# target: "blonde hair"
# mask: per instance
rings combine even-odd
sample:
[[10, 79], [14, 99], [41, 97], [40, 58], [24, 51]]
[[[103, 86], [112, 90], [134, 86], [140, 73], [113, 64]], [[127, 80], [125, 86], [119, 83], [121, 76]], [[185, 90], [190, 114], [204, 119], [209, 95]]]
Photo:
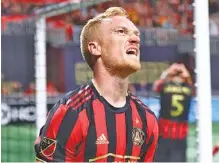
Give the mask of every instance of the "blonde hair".
[[81, 32], [80, 39], [80, 46], [82, 55], [84, 59], [92, 70], [94, 65], [94, 61], [92, 58], [92, 54], [89, 52], [88, 47], [88, 43], [92, 41], [99, 41], [101, 40], [100, 36], [99, 29], [101, 23], [104, 19], [109, 18], [115, 16], [123, 16], [127, 17], [127, 13], [126, 12], [123, 8], [119, 7], [109, 7], [104, 13], [100, 14], [93, 18], [88, 21], [83, 28]]

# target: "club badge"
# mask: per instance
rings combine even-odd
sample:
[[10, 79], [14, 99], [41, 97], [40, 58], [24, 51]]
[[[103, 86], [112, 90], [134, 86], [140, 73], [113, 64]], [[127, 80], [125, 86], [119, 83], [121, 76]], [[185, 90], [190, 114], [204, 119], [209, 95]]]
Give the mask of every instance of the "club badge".
[[43, 155], [48, 157], [52, 155], [54, 152], [56, 148], [56, 140], [45, 137], [43, 137], [40, 143], [40, 153]]
[[133, 128], [132, 131], [132, 140], [134, 145], [139, 146], [140, 146], [144, 143], [145, 139], [145, 133], [139, 128]]

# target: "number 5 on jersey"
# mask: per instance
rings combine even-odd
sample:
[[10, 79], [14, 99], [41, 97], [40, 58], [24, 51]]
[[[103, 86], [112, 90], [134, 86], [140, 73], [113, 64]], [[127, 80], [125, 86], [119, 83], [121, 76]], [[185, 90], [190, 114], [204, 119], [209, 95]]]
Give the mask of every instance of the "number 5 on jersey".
[[178, 95], [174, 94], [172, 97], [172, 107], [176, 108], [174, 109], [172, 108], [170, 112], [171, 116], [175, 117], [179, 116], [183, 113], [184, 107], [182, 103], [183, 99], [184, 101], [184, 96], [182, 95]]

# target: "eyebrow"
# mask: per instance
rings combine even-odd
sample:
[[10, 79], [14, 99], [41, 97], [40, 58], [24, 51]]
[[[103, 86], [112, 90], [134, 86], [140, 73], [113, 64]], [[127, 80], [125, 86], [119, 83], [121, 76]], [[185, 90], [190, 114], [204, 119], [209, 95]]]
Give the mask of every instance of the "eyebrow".
[[[128, 29], [128, 28], [124, 26], [118, 26], [115, 28], [121, 28], [127, 31], [131, 31], [129, 30]], [[140, 31], [137, 29], [138, 30], [133, 30], [133, 33], [136, 35], [140, 35]]]

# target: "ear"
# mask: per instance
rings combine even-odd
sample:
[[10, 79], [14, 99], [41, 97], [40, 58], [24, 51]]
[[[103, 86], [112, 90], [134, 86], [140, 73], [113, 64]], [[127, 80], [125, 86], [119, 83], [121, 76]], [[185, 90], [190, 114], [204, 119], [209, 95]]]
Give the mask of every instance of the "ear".
[[96, 56], [100, 56], [101, 54], [101, 47], [98, 42], [89, 42], [88, 45], [88, 49], [91, 54]]

